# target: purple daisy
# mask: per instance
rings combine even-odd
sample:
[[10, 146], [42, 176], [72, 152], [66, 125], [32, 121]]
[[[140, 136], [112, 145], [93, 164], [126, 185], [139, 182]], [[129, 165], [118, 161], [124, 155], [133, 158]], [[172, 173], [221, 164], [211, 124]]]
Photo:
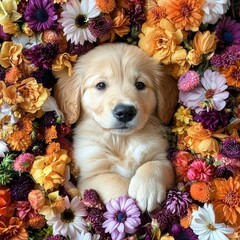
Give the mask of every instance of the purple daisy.
[[219, 41], [218, 43], [219, 47], [223, 47], [235, 44], [239, 44], [240, 42], [240, 23], [239, 23], [235, 20], [231, 19], [231, 17], [225, 17], [221, 19], [220, 19], [217, 24], [216, 27], [216, 35]]
[[192, 203], [192, 199], [190, 197], [188, 192], [183, 192], [174, 190], [170, 190], [167, 194], [167, 196], [165, 201], [163, 204], [164, 207], [175, 215], [176, 215], [181, 218], [187, 215], [187, 209], [190, 203]]
[[221, 111], [217, 111], [213, 109], [208, 111], [202, 112], [199, 113], [194, 116], [194, 121], [199, 122], [201, 122], [203, 127], [206, 129], [208, 129], [213, 132], [214, 132], [219, 129], [228, 125], [229, 121], [231, 116], [223, 110]]
[[240, 158], [240, 142], [238, 142], [235, 138], [231, 137], [228, 138], [224, 141], [222, 145], [222, 149], [221, 153], [228, 158], [236, 159]]
[[31, 48], [26, 50], [24, 53], [24, 54], [28, 60], [29, 59], [33, 65], [34, 64], [37, 68], [50, 69], [51, 69], [52, 64], [59, 51], [59, 46], [56, 44], [47, 43], [46, 45], [40, 44], [36, 45]]
[[136, 203], [132, 198], [126, 196], [122, 196], [117, 198], [113, 199], [109, 202], [106, 205], [107, 213], [106, 211], [103, 215], [106, 219], [107, 220], [103, 222], [103, 228], [105, 228], [105, 233], [109, 232], [111, 235], [112, 239], [117, 240], [121, 240], [125, 237], [126, 233], [132, 234], [136, 232], [138, 226], [140, 225], [141, 221], [140, 217], [141, 213]]
[[30, 0], [26, 8], [24, 13], [24, 17], [30, 28], [35, 31], [43, 31], [51, 28], [54, 24], [58, 17], [54, 7], [54, 4], [52, 0]]
[[227, 67], [236, 64], [236, 63], [240, 58], [240, 45], [235, 44], [235, 45], [230, 46], [225, 49], [225, 51], [218, 54], [216, 52], [214, 55], [211, 59], [210, 61], [212, 65], [218, 68]]

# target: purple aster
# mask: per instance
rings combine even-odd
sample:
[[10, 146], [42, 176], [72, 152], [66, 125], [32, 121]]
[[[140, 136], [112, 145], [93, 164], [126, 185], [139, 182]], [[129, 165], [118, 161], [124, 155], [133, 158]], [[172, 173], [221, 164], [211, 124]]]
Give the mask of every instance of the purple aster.
[[210, 61], [212, 65], [218, 68], [227, 67], [236, 64], [236, 63], [240, 58], [240, 45], [233, 45], [228, 47], [227, 47], [224, 52], [217, 54], [216, 52], [214, 55], [211, 59]]
[[136, 232], [137, 228], [141, 223], [141, 221], [140, 217], [141, 213], [136, 203], [132, 198], [126, 196], [122, 196], [117, 198], [113, 199], [109, 202], [106, 205], [107, 213], [106, 211], [103, 215], [106, 219], [107, 220], [103, 222], [103, 228], [105, 228], [105, 232], [108, 233], [107, 232], [111, 234], [112, 239], [116, 240], [120, 240], [124, 238], [126, 234], [127, 233], [132, 234]]
[[28, 200], [28, 195], [31, 190], [34, 189], [35, 183], [29, 175], [23, 174], [20, 176], [16, 176], [12, 182], [11, 183], [10, 189], [12, 197], [17, 201], [24, 201]]
[[24, 13], [24, 17], [30, 28], [35, 31], [43, 31], [51, 28], [54, 24], [58, 17], [58, 16], [55, 10], [53, 1], [51, 0], [30, 0], [26, 8]]
[[46, 69], [51, 69], [52, 65], [53, 62], [59, 51], [59, 46], [56, 44], [47, 43], [46, 45], [40, 44], [36, 45], [31, 48], [26, 50], [24, 53], [25, 57], [30, 60], [32, 64], [34, 64], [36, 67]]
[[95, 190], [91, 189], [89, 190], [85, 190], [82, 197], [82, 201], [87, 207], [92, 208], [96, 208], [103, 209], [104, 207], [102, 201], [101, 201], [99, 196]]
[[76, 55], [82, 55], [88, 52], [89, 51], [94, 48], [94, 44], [87, 41], [86, 40], [82, 46], [79, 42], [79, 44], [76, 44], [68, 42], [67, 52], [72, 55], [78, 54]]
[[222, 147], [221, 153], [228, 158], [236, 159], [240, 158], [240, 142], [238, 142], [235, 138], [231, 137], [228, 138], [223, 142]]
[[216, 26], [216, 35], [219, 41], [218, 42], [219, 47], [225, 48], [223, 47], [228, 46], [235, 44], [239, 44], [240, 42], [240, 23], [239, 23], [235, 20], [231, 19], [231, 17], [223, 17], [223, 18], [219, 20]]
[[54, 86], [57, 81], [57, 80], [54, 76], [51, 70], [45, 69], [38, 69], [38, 71], [35, 71], [31, 73], [31, 76], [35, 78], [37, 81], [37, 82], [42, 84], [43, 86], [44, 87], [49, 89], [54, 87]]
[[194, 116], [194, 121], [199, 122], [201, 122], [203, 127], [206, 129], [208, 129], [213, 132], [214, 132], [219, 129], [228, 125], [229, 121], [231, 116], [223, 110], [221, 111], [217, 111], [213, 109], [208, 111], [202, 112], [199, 113]]
[[229, 164], [227, 165], [223, 165], [216, 167], [216, 169], [214, 173], [215, 178], [224, 178], [228, 179], [229, 177], [233, 177], [236, 170], [236, 167]]
[[162, 232], [168, 229], [173, 225], [171, 224], [177, 223], [179, 219], [180, 218], [172, 213], [172, 212], [165, 208], [163, 208], [151, 214], [152, 218], [157, 220], [159, 227], [161, 231]]
[[107, 17], [101, 16], [98, 17], [93, 19], [89, 22], [88, 27], [92, 35], [97, 38], [98, 37], [108, 33], [111, 31], [113, 24], [112, 19]]
[[174, 224], [171, 228], [169, 232], [170, 235], [174, 237], [174, 239], [183, 240], [198, 240], [198, 236], [195, 234], [191, 228], [184, 228], [180, 225], [178, 224]]
[[181, 218], [187, 215], [187, 209], [192, 200], [190, 197], [188, 192], [183, 192], [174, 190], [170, 190], [167, 194], [166, 200], [164, 201], [163, 205], [164, 207], [175, 215], [176, 215]]

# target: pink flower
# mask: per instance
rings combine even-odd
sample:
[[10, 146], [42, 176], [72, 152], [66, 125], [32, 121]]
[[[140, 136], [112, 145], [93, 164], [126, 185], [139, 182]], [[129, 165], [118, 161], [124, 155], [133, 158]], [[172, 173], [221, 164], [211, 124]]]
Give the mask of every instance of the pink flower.
[[212, 170], [213, 170], [213, 166], [211, 165], [207, 166], [205, 161], [199, 160], [201, 159], [195, 159], [190, 165], [187, 172], [187, 177], [189, 181], [195, 181], [193, 180], [204, 181], [209, 181], [209, 180], [213, 173]]
[[17, 201], [16, 204], [16, 215], [21, 219], [24, 221], [37, 216], [38, 215], [36, 211], [33, 209], [28, 201]]
[[181, 76], [178, 82], [178, 86], [179, 90], [186, 92], [193, 90], [194, 88], [198, 86], [200, 82], [199, 75], [196, 71], [191, 70]]
[[20, 154], [15, 160], [13, 164], [13, 168], [15, 171], [24, 172], [29, 172], [31, 169], [32, 165], [34, 161], [34, 155], [33, 155], [29, 153], [22, 153], [24, 154]]
[[201, 85], [187, 92], [180, 90], [179, 94], [179, 98], [182, 103], [186, 106], [192, 109], [197, 113], [207, 110], [212, 109], [216, 109], [214, 110], [220, 111], [224, 108], [226, 104], [225, 100], [229, 97], [229, 92], [225, 91], [227, 89], [226, 78], [218, 72], [209, 70], [204, 71], [204, 75], [201, 79]]

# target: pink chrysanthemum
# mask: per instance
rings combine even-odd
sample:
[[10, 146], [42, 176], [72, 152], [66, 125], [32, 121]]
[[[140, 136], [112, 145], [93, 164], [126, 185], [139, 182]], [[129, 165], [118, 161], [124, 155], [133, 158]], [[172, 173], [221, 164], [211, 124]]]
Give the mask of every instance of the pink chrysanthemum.
[[28, 201], [17, 201], [16, 204], [16, 215], [21, 219], [24, 221], [25, 221], [29, 219], [37, 216], [38, 214], [32, 207]]
[[205, 161], [199, 160], [201, 159], [195, 159], [190, 165], [187, 172], [187, 177], [189, 181], [195, 181], [193, 180], [204, 181], [209, 181], [211, 177], [213, 174], [213, 167], [214, 166], [210, 165], [207, 166]]
[[185, 74], [181, 76], [178, 82], [178, 86], [179, 90], [186, 92], [187, 92], [193, 89], [197, 86], [199, 85], [200, 80], [199, 75], [196, 71], [190, 70]]
[[13, 164], [13, 168], [15, 171], [24, 172], [29, 172], [31, 169], [34, 159], [34, 155], [33, 155], [29, 153], [22, 153], [24, 154], [20, 154], [15, 160]]

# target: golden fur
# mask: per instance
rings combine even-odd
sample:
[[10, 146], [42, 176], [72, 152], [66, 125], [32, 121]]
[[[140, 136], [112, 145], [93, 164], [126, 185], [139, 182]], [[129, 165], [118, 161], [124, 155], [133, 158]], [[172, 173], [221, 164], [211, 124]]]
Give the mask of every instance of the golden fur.
[[[115, 197], [128, 194], [135, 199], [142, 210], [152, 211], [164, 200], [167, 189], [173, 184], [174, 176], [171, 164], [166, 157], [167, 141], [164, 137], [165, 128], [162, 123], [167, 124], [173, 115], [177, 99], [177, 91], [176, 82], [165, 73], [164, 69], [138, 47], [125, 44], [105, 44], [95, 48], [79, 58], [75, 64], [73, 77], [69, 78], [66, 72], [60, 72], [55, 90], [55, 96], [68, 124], [76, 123], [74, 131], [74, 159], [80, 168], [80, 179], [78, 185], [81, 192], [87, 189], [95, 189], [105, 203]], [[120, 104], [132, 106], [136, 109], [136, 116], [128, 122], [122, 122], [114, 116], [113, 111]], [[141, 82], [145, 84], [145, 88], [141, 90], [136, 88], [136, 82]], [[100, 90], [96, 87], [102, 81], [107, 87]]]

